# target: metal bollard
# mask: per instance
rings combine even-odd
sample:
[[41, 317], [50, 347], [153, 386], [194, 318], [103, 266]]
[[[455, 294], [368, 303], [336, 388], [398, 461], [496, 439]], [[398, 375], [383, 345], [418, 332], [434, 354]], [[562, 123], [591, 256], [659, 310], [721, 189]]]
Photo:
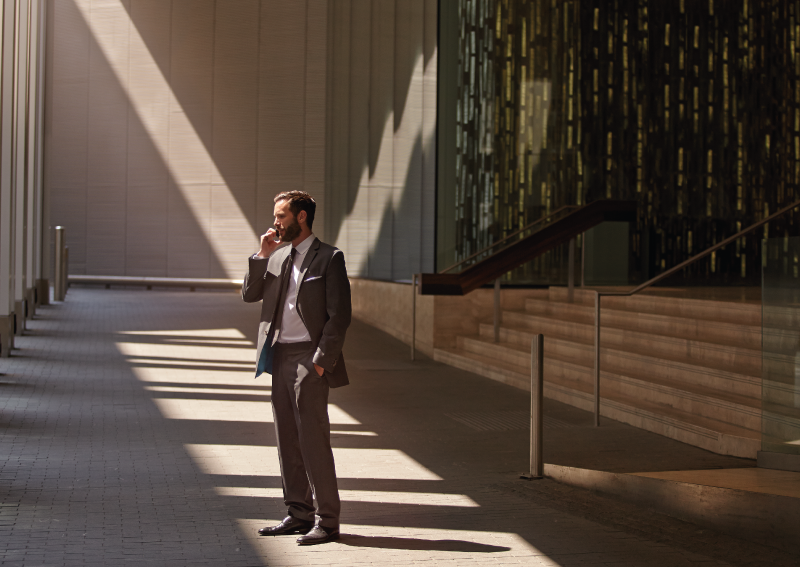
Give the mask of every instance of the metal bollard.
[[63, 296], [62, 300], [65, 300], [68, 289], [69, 257], [69, 247], [65, 245], [63, 254], [64, 260], [62, 266], [63, 271], [62, 278], [62, 284]]
[[63, 301], [65, 295], [64, 288], [64, 281], [63, 276], [64, 270], [65, 234], [65, 228], [57, 225], [55, 228], [55, 265], [53, 282], [54, 284], [54, 301]]
[[569, 241], [568, 250], [568, 300], [571, 304], [574, 300], [575, 274], [575, 238], [571, 238]]
[[494, 342], [498, 344], [500, 337], [499, 327], [501, 323], [502, 311], [501, 312], [500, 278], [497, 278], [494, 282], [494, 314], [493, 318]]
[[418, 274], [412, 274], [412, 299], [411, 322], [411, 360], [415, 361], [415, 346], [416, 342], [415, 338], [416, 322], [416, 307], [417, 285]]
[[530, 480], [543, 478], [543, 367], [544, 335], [538, 334], [533, 337], [531, 347], [531, 423], [530, 446], [530, 474], [522, 474], [521, 478]]
[[595, 427], [600, 427], [600, 356], [601, 306], [601, 292], [595, 291], [595, 328], [594, 345], [595, 349], [594, 356], [594, 423]]

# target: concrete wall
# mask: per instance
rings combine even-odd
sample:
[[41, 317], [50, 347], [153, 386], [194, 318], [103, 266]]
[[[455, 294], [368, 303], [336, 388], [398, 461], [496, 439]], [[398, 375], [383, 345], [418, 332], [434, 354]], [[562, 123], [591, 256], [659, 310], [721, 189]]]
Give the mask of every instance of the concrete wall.
[[[328, 0], [261, 1], [257, 0], [49, 0], [48, 7], [53, 21], [48, 118], [46, 189], [52, 194], [53, 222], [66, 226], [72, 274], [194, 277], [240, 277], [245, 267], [243, 259], [256, 249], [257, 238], [272, 222], [273, 195], [284, 189], [306, 189], [324, 206], [327, 36]], [[324, 235], [324, 213], [313, 228]]]
[[436, 92], [437, 76], [437, 0], [338, 0], [332, 3], [330, 57], [331, 67], [328, 206], [329, 237], [348, 254], [349, 270], [352, 275], [388, 280], [409, 280], [412, 273], [433, 270], [434, 253]]
[[315, 233], [344, 249], [352, 275], [392, 280], [409, 278], [412, 272], [433, 270], [434, 234], [437, 0], [48, 0], [52, 23], [48, 109], [46, 190], [52, 194], [54, 223], [66, 226], [72, 274], [189, 277], [240, 277], [245, 267], [243, 259], [256, 249], [257, 237], [271, 224], [272, 198], [281, 190], [306, 189], [318, 200]]

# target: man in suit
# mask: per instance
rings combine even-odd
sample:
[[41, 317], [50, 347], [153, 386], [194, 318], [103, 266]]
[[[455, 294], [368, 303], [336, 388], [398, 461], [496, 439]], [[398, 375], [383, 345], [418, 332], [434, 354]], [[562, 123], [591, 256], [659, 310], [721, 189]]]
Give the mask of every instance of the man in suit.
[[327, 406], [329, 389], [349, 384], [341, 350], [351, 318], [350, 287], [342, 251], [315, 238], [312, 232], [316, 204], [308, 192], [290, 191], [275, 196], [274, 226], [261, 237], [260, 251], [249, 259], [249, 270], [244, 280], [242, 295], [245, 302], [262, 302], [258, 340], [256, 377], [264, 371], [272, 374], [272, 404], [285, 503], [288, 509], [288, 516], [279, 524], [259, 529], [259, 535], [303, 534], [296, 541], [302, 545], [322, 543], [338, 538], [340, 505], [334, 461], [330, 441], [330, 428]]

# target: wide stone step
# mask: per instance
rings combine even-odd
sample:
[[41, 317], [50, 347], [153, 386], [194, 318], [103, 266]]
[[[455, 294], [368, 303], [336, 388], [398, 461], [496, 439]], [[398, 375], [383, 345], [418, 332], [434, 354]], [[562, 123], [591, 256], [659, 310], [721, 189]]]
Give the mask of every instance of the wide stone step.
[[[610, 390], [601, 396], [600, 410], [602, 415], [640, 428], [719, 453], [754, 459], [760, 447], [760, 432], [722, 422], [645, 400], [638, 400], [630, 396]], [[524, 367], [485, 357], [456, 348], [434, 350], [435, 360], [526, 390], [530, 389], [530, 376]], [[546, 378], [544, 386], [545, 396], [589, 411], [593, 410], [593, 395], [587, 385], [577, 381], [564, 380], [557, 382]]]
[[[617, 365], [614, 356], [608, 356], [601, 360], [601, 388], [634, 398], [668, 406], [682, 411], [755, 430], [761, 427], [760, 402], [758, 398], [746, 396], [667, 378], [658, 378], [642, 369], [626, 370]], [[529, 369], [530, 350], [511, 343], [492, 343], [477, 337], [460, 337], [458, 345], [462, 350], [481, 357], [486, 360], [501, 360], [522, 369]], [[571, 357], [562, 358], [548, 350], [548, 342], [545, 338], [545, 379], [560, 383], [565, 381], [583, 384], [585, 388], [593, 389], [594, 379], [593, 359], [591, 365], [581, 364]]]
[[[737, 367], [710, 367], [701, 365], [689, 359], [665, 359], [645, 353], [633, 352], [615, 348], [601, 347], [601, 368], [612, 368], [624, 374], [646, 374], [658, 379], [694, 384], [721, 391], [759, 399], [761, 391], [761, 376], [742, 374]], [[590, 343], [580, 343], [552, 334], [545, 336], [545, 356], [552, 356], [594, 368], [594, 345]], [[500, 327], [500, 341], [517, 346], [524, 352], [529, 352], [533, 333], [525, 330]], [[493, 327], [484, 323], [480, 328], [480, 337], [487, 342], [493, 342]], [[519, 360], [528, 360], [527, 355], [521, 353]], [[520, 364], [529, 365], [529, 361]]]
[[[648, 290], [633, 296], [603, 296], [601, 306], [631, 312], [656, 314], [746, 325], [761, 326], [761, 305], [757, 302], [734, 302], [664, 296], [665, 291]], [[594, 307], [595, 295], [593, 290], [575, 289], [574, 303]], [[549, 287], [549, 300], [559, 302], [568, 302], [568, 292], [566, 287]]]
[[[670, 315], [639, 313], [604, 307], [601, 312], [601, 328], [615, 328], [632, 330], [653, 334], [687, 338], [751, 349], [759, 349], [761, 345], [761, 325], [744, 325]], [[549, 302], [537, 300], [527, 300], [525, 313], [516, 312], [516, 317], [509, 316], [508, 320], [518, 322], [520, 317], [528, 316], [535, 317], [535, 321], [547, 318], [563, 323], [580, 324], [589, 325], [594, 333], [595, 311], [584, 306], [565, 303]]]
[[[659, 335], [635, 330], [610, 327], [603, 327], [601, 331], [601, 346], [632, 352], [644, 352], [662, 359], [686, 361], [699, 365], [714, 368], [737, 369], [741, 373], [756, 376], [761, 375], [761, 350], [676, 336]], [[546, 317], [540, 317], [512, 312], [504, 312], [502, 325], [530, 332], [557, 336], [585, 344], [594, 344], [594, 328], [571, 321], [559, 321]]]

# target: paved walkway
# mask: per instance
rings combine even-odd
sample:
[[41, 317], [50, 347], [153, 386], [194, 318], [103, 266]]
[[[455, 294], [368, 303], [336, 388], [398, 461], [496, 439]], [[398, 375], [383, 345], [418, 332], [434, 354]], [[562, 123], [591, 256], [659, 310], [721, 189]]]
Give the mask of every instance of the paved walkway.
[[[796, 565], [796, 558], [549, 481], [525, 482], [516, 477], [528, 466], [527, 393], [430, 361], [409, 362], [407, 346], [366, 325], [354, 322], [345, 348], [352, 386], [332, 391], [330, 411], [343, 506], [341, 541], [309, 548], [295, 546], [293, 537], [259, 538], [255, 530], [284, 516], [269, 402], [270, 380], [251, 378], [258, 307], [243, 304], [234, 293], [86, 289], [72, 288], [65, 303], [41, 308], [11, 359], [0, 360], [0, 562], [4, 565], [44, 566], [79, 565], [259, 566], [266, 565], [580, 565], [585, 566]], [[591, 415], [555, 402], [546, 401], [546, 462], [621, 472], [634, 472], [750, 466], [751, 462], [719, 456], [607, 420], [599, 430], [591, 427]]]

